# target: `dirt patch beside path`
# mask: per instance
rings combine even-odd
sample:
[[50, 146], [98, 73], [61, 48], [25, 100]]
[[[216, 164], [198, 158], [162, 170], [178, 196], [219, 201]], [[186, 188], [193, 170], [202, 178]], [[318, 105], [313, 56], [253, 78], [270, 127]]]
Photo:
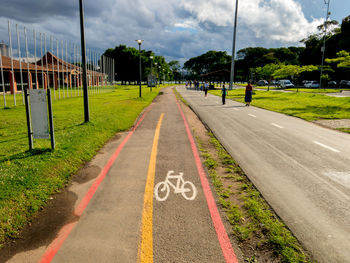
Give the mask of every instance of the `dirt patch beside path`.
[[339, 119], [327, 120], [324, 119], [315, 121], [313, 122], [315, 123], [325, 127], [333, 129], [350, 129], [350, 119]]

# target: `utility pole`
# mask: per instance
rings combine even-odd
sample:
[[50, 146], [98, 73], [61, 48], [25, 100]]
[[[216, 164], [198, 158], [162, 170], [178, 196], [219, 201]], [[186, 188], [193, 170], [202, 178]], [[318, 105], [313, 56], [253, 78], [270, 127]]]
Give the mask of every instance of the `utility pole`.
[[322, 77], [323, 73], [324, 61], [326, 45], [327, 26], [327, 24], [329, 17], [330, 14], [329, 9], [330, 0], [324, 0], [324, 2], [327, 6], [327, 9], [326, 20], [324, 24], [325, 27], [324, 30], [323, 45], [321, 49], [322, 55], [321, 67], [320, 74], [320, 89], [322, 86]]
[[235, 16], [234, 23], [233, 40], [232, 57], [231, 65], [230, 82], [229, 89], [232, 90], [233, 86], [234, 77], [234, 73], [235, 67], [234, 69], [235, 63], [235, 54], [236, 36], [237, 21], [238, 11], [238, 0], [236, 0]]
[[82, 78], [83, 86], [84, 106], [84, 115], [85, 123], [90, 121], [89, 110], [88, 92], [87, 81], [86, 56], [86, 52], [85, 48], [86, 48], [85, 44], [84, 23], [83, 2], [83, 0], [79, 0], [80, 16], [80, 21], [81, 37], [81, 41], [82, 61]]

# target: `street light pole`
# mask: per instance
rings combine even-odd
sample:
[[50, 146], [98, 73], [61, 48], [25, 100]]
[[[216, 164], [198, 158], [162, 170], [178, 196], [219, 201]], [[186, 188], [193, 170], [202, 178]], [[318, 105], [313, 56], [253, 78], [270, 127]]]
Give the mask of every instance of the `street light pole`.
[[150, 90], [152, 93], [153, 79], [153, 56], [150, 56], [151, 66], [151, 81]]
[[324, 2], [327, 6], [327, 11], [325, 24], [323, 41], [323, 45], [321, 50], [322, 54], [321, 68], [320, 73], [320, 88], [322, 88], [322, 79], [323, 71], [324, 61], [326, 45], [327, 26], [327, 22], [329, 18], [330, 12], [329, 13], [329, 8], [330, 0], [324, 0]]
[[88, 94], [86, 68], [86, 56], [85, 43], [84, 24], [83, 4], [83, 0], [79, 0], [80, 16], [80, 21], [81, 37], [81, 41], [82, 61], [82, 76], [83, 86], [84, 106], [84, 113], [85, 123], [90, 121], [89, 112], [89, 107]]
[[229, 89], [232, 90], [233, 86], [234, 77], [234, 73], [235, 67], [234, 69], [235, 63], [235, 53], [236, 31], [237, 25], [238, 7], [238, 0], [236, 0], [235, 16], [234, 25], [233, 39], [232, 56], [231, 66], [230, 81]]
[[154, 65], [155, 63], [156, 71], [156, 88], [157, 86], [157, 81], [158, 69], [157, 64], [159, 63], [155, 62]]
[[142, 78], [141, 63], [141, 45], [143, 41], [144, 40], [136, 40], [137, 44], [138, 42], [139, 48], [139, 96], [140, 98], [142, 94], [141, 93], [141, 84]]

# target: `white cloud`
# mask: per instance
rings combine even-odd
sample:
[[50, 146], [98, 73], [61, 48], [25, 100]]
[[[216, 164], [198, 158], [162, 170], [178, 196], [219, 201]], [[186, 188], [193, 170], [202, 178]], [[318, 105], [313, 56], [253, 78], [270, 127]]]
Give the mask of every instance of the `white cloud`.
[[[183, 60], [199, 55], [209, 50], [225, 50], [230, 52], [232, 44], [232, 38], [234, 7], [234, 0], [168, 0], [164, 1], [154, 0], [85, 0], [85, 26], [87, 47], [96, 49], [100, 51], [122, 44], [138, 47], [134, 40], [141, 38], [145, 40], [141, 47], [155, 52], [168, 58]], [[297, 45], [300, 39], [304, 38], [315, 31], [317, 25], [321, 23], [322, 19], [307, 20], [299, 3], [295, 0], [240, 0], [239, 7], [237, 49], [252, 46], [275, 47], [283, 45]], [[5, 9], [0, 10], [0, 35], [2, 39], [7, 40], [7, 19], [12, 19], [14, 23], [25, 24], [30, 29], [36, 28], [38, 32], [43, 32], [61, 39], [63, 38], [78, 44], [80, 40], [78, 5], [70, 0], [62, 0], [58, 2], [53, 0], [36, 0], [35, 6], [28, 0], [3, 0], [6, 2]]]
[[[316, 31], [317, 25], [321, 24], [324, 19], [314, 19], [310, 23], [305, 17], [303, 11], [299, 3], [294, 0], [245, 0], [239, 2], [238, 14], [238, 20], [239, 26], [243, 26], [251, 32], [248, 33], [253, 33], [255, 38], [260, 38], [262, 43], [267, 39], [289, 43], [294, 43]], [[232, 26], [234, 13], [234, 1], [228, 0], [211, 0], [207, 1], [197, 0], [183, 0], [182, 3], [184, 9], [190, 12], [201, 22], [209, 22], [219, 26]]]

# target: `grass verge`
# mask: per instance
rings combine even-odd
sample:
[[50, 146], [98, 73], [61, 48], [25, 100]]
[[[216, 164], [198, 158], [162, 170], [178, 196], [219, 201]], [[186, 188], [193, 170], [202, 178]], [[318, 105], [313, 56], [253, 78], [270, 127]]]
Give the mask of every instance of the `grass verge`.
[[[245, 256], [245, 262], [258, 262], [257, 259], [267, 258], [268, 261], [281, 262], [310, 262], [297, 240], [280, 219], [275, 214], [238, 165], [226, 151], [212, 133], [209, 133], [210, 139], [210, 143], [216, 150], [214, 154], [207, 150], [204, 143], [196, 135], [196, 140], [198, 144], [201, 155], [208, 170], [216, 191], [219, 197], [219, 201], [226, 214], [228, 220], [232, 226], [232, 232], [242, 245], [241, 247]], [[225, 171], [223, 175], [220, 169]]]
[[[350, 119], [350, 97], [332, 97], [320, 94], [302, 93], [287, 93], [272, 91], [266, 91], [254, 90], [252, 105], [269, 110], [301, 118], [310, 121], [320, 119]], [[228, 92], [227, 98], [235, 100], [244, 103], [244, 89], [235, 89]], [[221, 97], [221, 91], [215, 90], [211, 90], [210, 93]]]
[[138, 86], [127, 86], [116, 88], [107, 93], [96, 94], [89, 99], [91, 123], [83, 124], [84, 114], [82, 97], [73, 97], [66, 100], [53, 100], [53, 109], [56, 144], [56, 150], [52, 153], [49, 140], [34, 140], [34, 150], [28, 151], [28, 141], [26, 131], [25, 106], [19, 106], [8, 109], [0, 109], [0, 246], [9, 238], [16, 238], [19, 234], [20, 229], [29, 222], [33, 217], [45, 204], [51, 195], [57, 192], [68, 183], [70, 178], [85, 162], [89, 161], [104, 144], [110, 138], [118, 132], [128, 130], [145, 107], [149, 105], [159, 92], [159, 88], [153, 88], [153, 93], [144, 88], [140, 99]]

